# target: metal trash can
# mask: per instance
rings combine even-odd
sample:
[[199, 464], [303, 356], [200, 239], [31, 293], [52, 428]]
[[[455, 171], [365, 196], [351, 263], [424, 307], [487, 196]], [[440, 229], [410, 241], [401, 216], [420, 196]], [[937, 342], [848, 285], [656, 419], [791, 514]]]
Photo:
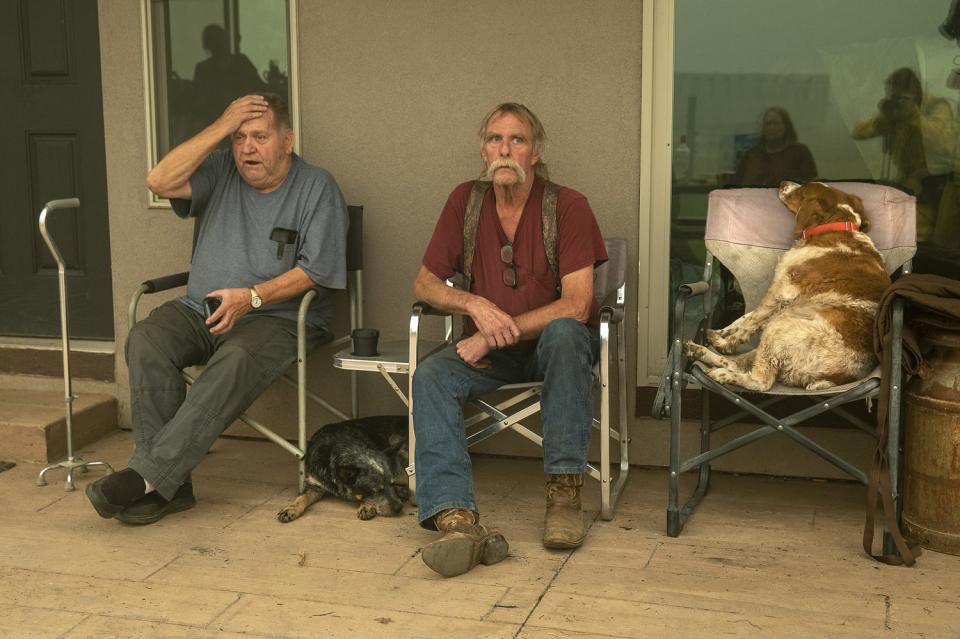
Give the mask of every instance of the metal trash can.
[[909, 383], [906, 393], [903, 508], [902, 519], [906, 536], [924, 547], [939, 552], [960, 555], [960, 333], [929, 328], [922, 337], [924, 344], [933, 350], [925, 357], [923, 369]]

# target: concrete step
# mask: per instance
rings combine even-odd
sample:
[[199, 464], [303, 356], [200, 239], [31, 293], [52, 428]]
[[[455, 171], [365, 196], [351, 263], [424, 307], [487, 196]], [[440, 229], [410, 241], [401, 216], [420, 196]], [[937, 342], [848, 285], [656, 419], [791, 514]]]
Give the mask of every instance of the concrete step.
[[[63, 391], [0, 388], [0, 459], [44, 463], [61, 461], [67, 457], [66, 427], [66, 408]], [[117, 401], [113, 395], [94, 393], [75, 393], [75, 398], [72, 403], [72, 421], [73, 443], [75, 451], [95, 441], [116, 430], [118, 422]]]
[[[63, 379], [62, 342], [58, 339], [0, 336], [0, 374], [41, 376]], [[70, 368], [73, 379], [83, 379], [114, 382], [115, 361], [114, 342], [109, 341], [71, 340]]]

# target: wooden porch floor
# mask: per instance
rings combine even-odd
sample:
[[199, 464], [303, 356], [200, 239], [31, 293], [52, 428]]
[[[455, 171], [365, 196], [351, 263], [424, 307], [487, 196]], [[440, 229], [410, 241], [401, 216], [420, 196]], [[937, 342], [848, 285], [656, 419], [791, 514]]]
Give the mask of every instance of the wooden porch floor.
[[[611, 637], [960, 637], [960, 557], [926, 551], [914, 569], [881, 566], [866, 558], [859, 547], [863, 514], [863, 488], [856, 484], [720, 475], [680, 538], [664, 535], [666, 472], [634, 469], [615, 519], [609, 523], [596, 518], [599, 493], [591, 479], [585, 490], [592, 526], [584, 547], [574, 552], [546, 551], [539, 542], [542, 508], [542, 477], [539, 462], [491, 457], [475, 458], [476, 483], [484, 521], [500, 528], [512, 545], [506, 561], [451, 579], [440, 578], [423, 565], [418, 550], [434, 536], [418, 527], [412, 506], [400, 517], [359, 521], [349, 503], [321, 500], [301, 520], [278, 524], [274, 514], [295, 495], [295, 464], [289, 455], [270, 443], [222, 438], [194, 475], [198, 506], [148, 527], [131, 527], [96, 516], [81, 489], [100, 472], [80, 477], [78, 492], [63, 492], [63, 471], [51, 472], [52, 484], [41, 488], [32, 484], [41, 466], [23, 464], [0, 474], [0, 637], [471, 637], [516, 637], [524, 639]], [[119, 433], [82, 452], [84, 459], [104, 459], [122, 468], [132, 447], [130, 433]]]

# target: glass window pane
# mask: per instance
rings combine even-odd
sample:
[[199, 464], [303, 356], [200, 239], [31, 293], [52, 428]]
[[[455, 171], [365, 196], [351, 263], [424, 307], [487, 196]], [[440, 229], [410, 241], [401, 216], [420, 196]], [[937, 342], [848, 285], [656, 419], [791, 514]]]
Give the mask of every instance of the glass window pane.
[[[893, 184], [918, 197], [916, 270], [960, 278], [960, 174], [957, 170], [958, 125], [956, 115], [960, 75], [960, 49], [951, 34], [960, 37], [960, 16], [948, 16], [951, 2], [908, 2], [889, 0], [856, 2], [769, 0], [675, 0], [674, 152], [671, 216], [671, 292], [677, 282], [701, 278], [704, 257], [703, 234], [708, 191], [725, 186], [775, 186], [782, 180], [869, 180]], [[742, 303], [731, 281], [713, 309], [723, 325], [743, 312]]]
[[152, 52], [155, 124], [155, 162], [175, 146], [197, 133], [216, 119], [231, 101], [240, 96], [254, 92], [273, 92], [285, 96], [290, 102], [288, 15], [287, 1], [279, 0], [151, 0]]

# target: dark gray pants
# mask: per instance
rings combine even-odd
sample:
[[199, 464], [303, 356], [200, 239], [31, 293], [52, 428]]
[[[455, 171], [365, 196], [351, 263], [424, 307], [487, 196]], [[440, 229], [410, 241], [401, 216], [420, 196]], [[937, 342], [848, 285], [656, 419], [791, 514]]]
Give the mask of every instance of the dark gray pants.
[[[160, 306], [131, 330], [126, 343], [126, 358], [129, 370], [132, 419], [135, 449], [129, 465], [151, 483], [164, 498], [170, 499], [204, 457], [219, 435], [274, 381], [296, 360], [297, 346], [296, 323], [290, 319], [248, 315], [240, 319], [231, 331], [221, 336], [211, 335], [202, 316], [180, 302], [172, 301]], [[181, 370], [202, 363], [205, 367], [188, 393]], [[308, 330], [308, 350], [320, 343], [324, 331]]]

